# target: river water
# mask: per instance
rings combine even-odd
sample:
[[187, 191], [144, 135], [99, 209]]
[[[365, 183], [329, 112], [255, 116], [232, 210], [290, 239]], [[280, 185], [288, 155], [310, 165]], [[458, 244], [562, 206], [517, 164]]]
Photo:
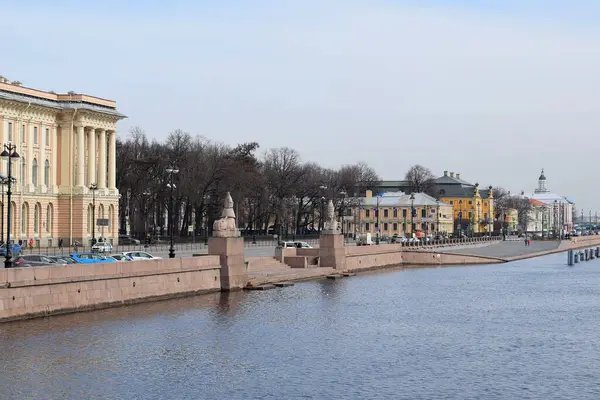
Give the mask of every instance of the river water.
[[567, 268], [565, 254], [502, 265], [382, 271], [336, 281], [314, 281], [272, 291], [209, 295], [0, 325], [0, 397], [4, 399], [528, 399], [600, 399], [600, 259]]

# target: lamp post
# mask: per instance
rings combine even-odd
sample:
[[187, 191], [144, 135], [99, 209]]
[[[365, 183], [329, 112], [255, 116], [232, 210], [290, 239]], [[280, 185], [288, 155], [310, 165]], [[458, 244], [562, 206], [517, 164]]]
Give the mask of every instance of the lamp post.
[[440, 208], [440, 199], [436, 200], [437, 211], [436, 214], [436, 235], [439, 236], [440, 234], [439, 228]]
[[339, 192], [342, 197], [341, 205], [340, 210], [340, 217], [341, 229], [341, 233], [345, 241], [344, 230], [344, 223], [345, 225], [344, 217], [345, 197], [347, 194], [347, 192], [343, 190]]
[[414, 199], [415, 201], [414, 193], [411, 193], [410, 197], [411, 205], [411, 237], [414, 237], [414, 211], [415, 213], [414, 206]]
[[170, 190], [170, 204], [169, 208], [170, 216], [169, 221], [170, 235], [170, 239], [169, 258], [175, 258], [175, 252], [173, 240], [173, 220], [174, 208], [173, 210], [174, 204], [174, 192], [175, 186], [173, 182], [174, 175], [179, 172], [178, 167], [171, 166], [166, 169], [166, 171], [169, 176], [169, 182], [167, 186]]
[[4, 244], [4, 186], [6, 183], [7, 179], [6, 177], [2, 177], [0, 181], [1, 198], [0, 211], [0, 226], [1, 224], [0, 231], [0, 242]]
[[319, 188], [322, 192], [321, 205], [321, 209], [320, 222], [319, 233], [321, 232], [324, 227], [325, 202], [326, 198], [324, 195], [325, 190], [327, 190], [327, 186], [323, 184], [319, 186]]
[[379, 211], [380, 195], [378, 192], [376, 200], [376, 230], [377, 228], [376, 237], [376, 244], [379, 245], [380, 243], [380, 236]]
[[92, 238], [92, 246], [96, 243], [95, 234], [95, 228], [96, 224], [95, 215], [95, 193], [98, 188], [96, 183], [91, 183], [88, 190], [92, 191], [93, 200], [92, 209], [92, 218], [91, 222]]
[[11, 255], [12, 257], [11, 250], [10, 238], [11, 224], [11, 197], [12, 193], [11, 189], [12, 175], [12, 162], [18, 159], [19, 155], [16, 151], [16, 145], [13, 145], [10, 143], [4, 144], [2, 153], [0, 153], [0, 157], [7, 162], [7, 198], [8, 202], [7, 215], [7, 236], [6, 245], [5, 268], [9, 268], [12, 266]]

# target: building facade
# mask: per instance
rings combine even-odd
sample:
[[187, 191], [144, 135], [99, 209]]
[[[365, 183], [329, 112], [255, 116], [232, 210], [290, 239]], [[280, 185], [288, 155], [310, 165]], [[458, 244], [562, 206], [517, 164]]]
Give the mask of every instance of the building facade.
[[354, 203], [350, 228], [355, 234], [366, 233], [376, 234], [378, 231], [381, 236], [391, 236], [395, 234], [408, 237], [412, 236], [419, 237], [441, 233], [449, 234], [453, 232], [452, 206], [423, 193], [408, 194], [401, 192], [388, 192], [373, 196], [372, 191], [368, 190], [364, 198], [357, 199]]
[[[92, 237], [103, 237], [116, 244], [118, 240], [118, 203], [119, 195], [116, 185], [116, 148], [117, 122], [126, 117], [117, 111], [115, 101], [70, 92], [66, 94], [58, 94], [24, 87], [18, 82], [11, 82], [0, 76], [0, 137], [3, 144], [12, 143], [20, 157], [11, 163], [11, 174], [14, 178], [10, 208], [11, 220], [11, 241], [32, 240], [38, 246], [56, 246], [60, 238], [66, 246], [77, 240], [87, 245]], [[7, 188], [5, 180], [0, 186], [1, 193], [0, 212], [1, 240], [5, 240], [8, 227], [8, 206], [6, 192]], [[5, 176], [8, 172], [7, 161], [1, 161], [0, 170]]]

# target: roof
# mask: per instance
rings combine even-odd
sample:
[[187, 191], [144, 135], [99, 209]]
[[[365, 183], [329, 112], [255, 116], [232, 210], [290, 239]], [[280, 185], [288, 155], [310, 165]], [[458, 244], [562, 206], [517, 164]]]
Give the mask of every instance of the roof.
[[529, 199], [529, 203], [533, 206], [536, 207], [543, 206], [546, 204], [538, 200], [534, 199]]
[[434, 179], [434, 183], [438, 185], [444, 184], [459, 185], [465, 185], [474, 186], [474, 185], [464, 180], [458, 178], [445, 175]]
[[544, 169], [542, 169], [541, 172], [541, 174], [538, 180], [546, 180], [546, 178], [544, 174]]
[[379, 204], [379, 207], [410, 207], [411, 205], [418, 206], [438, 206], [436, 205], [452, 207], [450, 205], [440, 201], [439, 203], [435, 198], [424, 193], [414, 193], [414, 199], [411, 203], [410, 195], [403, 192], [386, 192], [377, 197], [363, 198], [362, 204], [365, 206], [371, 206], [375, 207]]
[[126, 118], [126, 116], [118, 112], [115, 108], [91, 103], [83, 100], [79, 101], [73, 101], [53, 100], [26, 94], [22, 94], [0, 89], [0, 99], [35, 105], [56, 110], [71, 109], [77, 108], [110, 115], [120, 118]]

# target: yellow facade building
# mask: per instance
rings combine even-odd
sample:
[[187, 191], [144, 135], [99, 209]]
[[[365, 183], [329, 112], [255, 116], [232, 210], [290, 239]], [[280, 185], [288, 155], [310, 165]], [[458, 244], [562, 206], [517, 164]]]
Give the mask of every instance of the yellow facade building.
[[[119, 195], [116, 185], [116, 124], [126, 116], [118, 112], [114, 101], [76, 93], [58, 94], [24, 87], [18, 82], [11, 82], [0, 76], [0, 136], [3, 145], [10, 143], [15, 146], [19, 157], [11, 163], [12, 176], [16, 179], [12, 185], [11, 214], [11, 241], [34, 239], [36, 246], [56, 246], [61, 238], [66, 246], [77, 240], [87, 244], [92, 237], [103, 237], [116, 244], [118, 240], [118, 203]], [[2, 199], [0, 203], [0, 235], [4, 242], [8, 227], [8, 201], [6, 197], [6, 178], [0, 185]], [[2, 160], [0, 170], [5, 177], [8, 172], [7, 162]]]
[[365, 233], [377, 234], [378, 230], [381, 236], [391, 236], [395, 234], [408, 237], [413, 236], [418, 237], [440, 233], [445, 233], [449, 234], [453, 232], [452, 206], [423, 193], [408, 194], [401, 192], [389, 192], [373, 196], [372, 191], [368, 190], [364, 198], [354, 199], [351, 221], [347, 221], [351, 230], [356, 234]]
[[494, 199], [492, 186], [481, 190], [478, 183], [472, 184], [462, 179], [459, 174], [455, 174], [452, 172], [444, 171], [444, 175], [436, 179], [434, 189], [437, 196], [440, 200], [452, 206], [453, 212], [453, 218], [455, 222], [455, 230], [467, 233], [490, 233], [493, 231], [494, 213]]

